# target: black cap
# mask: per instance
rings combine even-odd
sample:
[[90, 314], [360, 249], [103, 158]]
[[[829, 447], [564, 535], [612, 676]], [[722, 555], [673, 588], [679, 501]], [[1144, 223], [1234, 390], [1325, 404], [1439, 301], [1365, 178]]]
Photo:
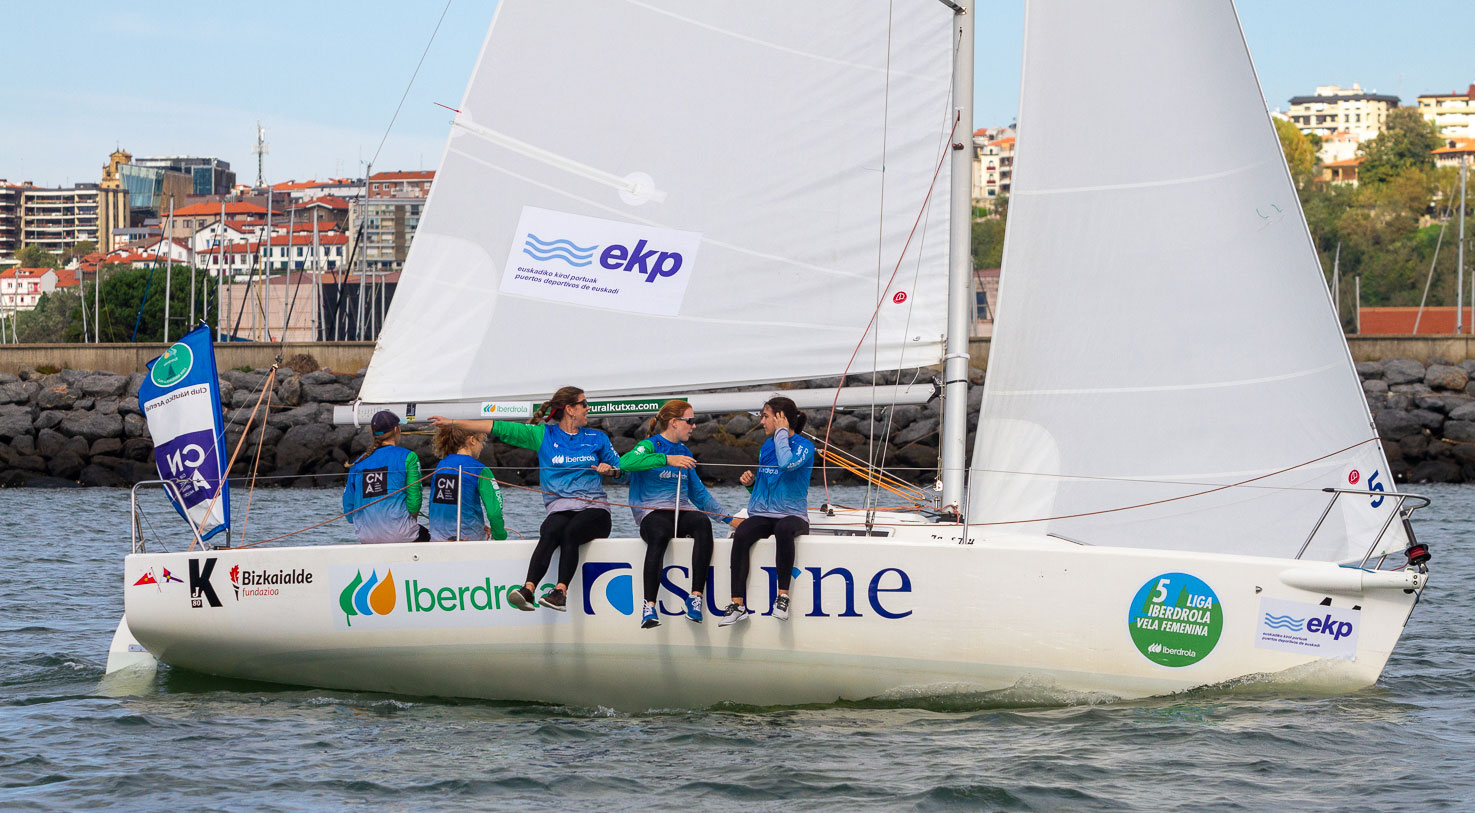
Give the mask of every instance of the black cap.
[[374, 436], [381, 436], [391, 431], [399, 426], [400, 420], [398, 416], [391, 412], [386, 410], [381, 410], [372, 417], [370, 424]]

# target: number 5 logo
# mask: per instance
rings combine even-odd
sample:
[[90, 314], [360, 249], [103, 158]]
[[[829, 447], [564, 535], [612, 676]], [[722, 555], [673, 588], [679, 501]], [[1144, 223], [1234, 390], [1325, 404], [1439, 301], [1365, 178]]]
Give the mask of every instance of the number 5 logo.
[[1154, 594], [1152, 598], [1152, 603], [1163, 604], [1168, 596], [1167, 586], [1170, 582], [1170, 578], [1161, 578], [1157, 583]]
[[[1368, 477], [1369, 491], [1381, 493], [1385, 492], [1385, 486], [1378, 480], [1380, 471], [1375, 471]], [[1371, 507], [1378, 508], [1384, 503], [1385, 496], [1378, 496], [1371, 500]]]

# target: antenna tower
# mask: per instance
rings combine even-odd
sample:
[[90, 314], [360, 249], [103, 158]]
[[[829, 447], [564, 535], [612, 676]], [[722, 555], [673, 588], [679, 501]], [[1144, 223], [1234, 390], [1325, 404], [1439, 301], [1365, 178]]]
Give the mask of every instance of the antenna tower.
[[269, 153], [269, 145], [265, 140], [265, 131], [258, 120], [256, 128], [256, 143], [252, 150], [256, 154], [258, 163], [258, 172], [256, 182], [257, 188], [264, 188], [264, 155]]

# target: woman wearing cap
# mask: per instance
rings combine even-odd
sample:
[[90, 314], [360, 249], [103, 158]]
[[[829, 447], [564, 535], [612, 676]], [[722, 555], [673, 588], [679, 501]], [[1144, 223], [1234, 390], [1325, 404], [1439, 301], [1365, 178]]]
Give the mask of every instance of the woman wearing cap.
[[[488, 432], [499, 441], [538, 452], [540, 483], [547, 515], [539, 530], [539, 539], [531, 557], [525, 585], [509, 592], [509, 601], [520, 610], [533, 611], [536, 603], [557, 611], [566, 611], [567, 587], [577, 570], [580, 547], [593, 539], [608, 537], [612, 524], [601, 475], [618, 475], [618, 458], [606, 434], [587, 427], [588, 405], [583, 390], [570, 386], [559, 389], [534, 415], [530, 425], [488, 420], [448, 420], [436, 415], [429, 420], [438, 426], [450, 425], [476, 432]], [[541, 597], [534, 596], [538, 583], [548, 570], [554, 550], [561, 554], [556, 587]]]
[[373, 447], [350, 465], [342, 501], [343, 511], [354, 528], [360, 543], [385, 543], [427, 541], [428, 529], [416, 522], [422, 499], [421, 472], [417, 454], [400, 446], [399, 417], [388, 411], [380, 411], [373, 416], [370, 425], [374, 440]]
[[484, 446], [484, 435], [456, 427], [443, 425], [438, 427], [432, 445], [435, 454], [442, 458], [431, 478], [431, 496], [427, 509], [431, 541], [454, 540], [478, 541], [487, 539], [506, 540], [507, 534], [504, 523], [500, 489], [487, 467], [477, 459]]
[[733, 598], [718, 626], [726, 626], [748, 618], [753, 612], [746, 607], [747, 584], [751, 547], [758, 541], [771, 535], [775, 538], [778, 593], [772, 613], [777, 620], [786, 621], [789, 616], [789, 593], [795, 554], [795, 537], [809, 532], [807, 498], [815, 452], [813, 444], [799, 435], [807, 419], [790, 398], [775, 397], [765, 403], [760, 414], [760, 425], [770, 437], [761, 448], [757, 474], [750, 470], [741, 475], [740, 482], [751, 489], [748, 516], [734, 534], [731, 552], [732, 586]]
[[692, 538], [691, 590], [685, 602], [686, 617], [697, 624], [702, 622], [702, 597], [707, 579], [713, 547], [712, 515], [736, 527], [742, 522], [726, 514], [695, 473], [695, 461], [685, 442], [690, 439], [695, 421], [693, 407], [683, 399], [665, 402], [649, 424], [650, 437], [642, 441], [620, 458], [620, 469], [631, 473], [630, 504], [642, 538], [648, 543], [644, 566], [644, 604], [641, 621], [642, 629], [660, 625], [656, 604], [667, 544], [675, 536]]

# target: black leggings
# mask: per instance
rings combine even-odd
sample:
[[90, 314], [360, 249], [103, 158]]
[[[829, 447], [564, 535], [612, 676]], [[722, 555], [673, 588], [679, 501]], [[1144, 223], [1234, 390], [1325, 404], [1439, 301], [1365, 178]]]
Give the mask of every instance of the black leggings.
[[541, 526], [539, 539], [531, 558], [526, 581], [536, 585], [547, 571], [554, 551], [560, 551], [558, 583], [566, 585], [570, 584], [578, 566], [579, 547], [593, 539], [608, 537], [611, 530], [611, 516], [607, 510], [600, 508], [579, 509], [549, 513]]
[[789, 516], [777, 519], [768, 517], [750, 517], [743, 520], [734, 533], [732, 541], [731, 561], [733, 597], [746, 601], [750, 554], [751, 548], [756, 542], [771, 535], [776, 543], [776, 572], [779, 589], [787, 591], [790, 586], [795, 555], [795, 537], [808, 533], [809, 526], [806, 520], [798, 517]]
[[640, 535], [648, 545], [644, 565], [644, 599], [648, 602], [655, 602], [658, 593], [667, 545], [675, 535], [694, 539], [691, 576], [691, 592], [696, 593], [704, 591], [713, 549], [713, 534], [711, 521], [706, 515], [694, 510], [682, 511], [679, 520], [679, 533], [673, 533], [673, 526], [676, 522], [674, 510], [657, 510], [648, 514], [640, 523]]

